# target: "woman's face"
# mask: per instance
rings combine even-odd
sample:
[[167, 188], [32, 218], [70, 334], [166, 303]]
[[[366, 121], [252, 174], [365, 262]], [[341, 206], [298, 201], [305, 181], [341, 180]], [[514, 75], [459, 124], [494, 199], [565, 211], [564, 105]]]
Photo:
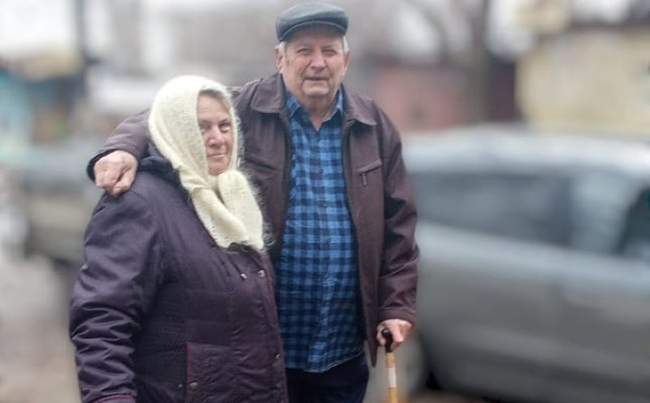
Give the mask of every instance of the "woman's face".
[[228, 168], [232, 154], [233, 140], [233, 123], [227, 109], [221, 101], [212, 96], [206, 95], [200, 95], [198, 98], [197, 110], [199, 127], [204, 141], [209, 174], [215, 176], [220, 174]]

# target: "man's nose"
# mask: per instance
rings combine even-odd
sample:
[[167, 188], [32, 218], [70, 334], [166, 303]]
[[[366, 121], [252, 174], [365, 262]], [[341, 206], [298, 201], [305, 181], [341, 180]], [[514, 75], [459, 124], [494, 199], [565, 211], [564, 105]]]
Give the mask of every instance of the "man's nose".
[[325, 67], [325, 59], [321, 51], [316, 50], [318, 51], [313, 52], [311, 60], [311, 66], [316, 68], [320, 68]]

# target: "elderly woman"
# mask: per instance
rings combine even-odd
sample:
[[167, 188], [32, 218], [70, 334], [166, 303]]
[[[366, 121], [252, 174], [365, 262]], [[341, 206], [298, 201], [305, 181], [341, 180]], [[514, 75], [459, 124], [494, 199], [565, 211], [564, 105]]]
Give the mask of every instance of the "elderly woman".
[[157, 94], [150, 112], [149, 127], [152, 143], [149, 157], [143, 161], [132, 191], [117, 198], [103, 195], [87, 228], [85, 243], [85, 263], [80, 272], [72, 295], [70, 333], [75, 346], [79, 381], [83, 402], [121, 403], [134, 402], [286, 402], [285, 379], [280, 339], [271, 280], [270, 262], [263, 252], [263, 227], [262, 216], [249, 182], [237, 167], [239, 145], [237, 121], [228, 92], [221, 84], [199, 77], [183, 76], [169, 81]]

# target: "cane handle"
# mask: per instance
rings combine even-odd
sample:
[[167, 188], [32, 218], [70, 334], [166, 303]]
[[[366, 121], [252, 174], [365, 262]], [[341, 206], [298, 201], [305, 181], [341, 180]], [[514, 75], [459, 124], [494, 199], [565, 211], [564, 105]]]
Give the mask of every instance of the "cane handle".
[[381, 333], [385, 340], [385, 348], [387, 353], [392, 353], [393, 351], [393, 342], [394, 342], [392, 334], [389, 329], [382, 329]]
[[381, 333], [385, 340], [385, 344], [386, 356], [385, 355], [388, 380], [388, 403], [398, 403], [397, 375], [396, 374], [396, 362], [392, 347], [393, 341], [392, 333], [387, 329], [383, 329]]

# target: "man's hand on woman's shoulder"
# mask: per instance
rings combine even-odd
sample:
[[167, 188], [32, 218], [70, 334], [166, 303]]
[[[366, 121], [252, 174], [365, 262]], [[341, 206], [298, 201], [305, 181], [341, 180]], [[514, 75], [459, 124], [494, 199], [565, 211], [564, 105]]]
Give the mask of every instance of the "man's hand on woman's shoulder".
[[96, 186], [102, 188], [108, 193], [113, 196], [117, 196], [129, 190], [134, 180], [138, 165], [137, 159], [131, 154], [125, 151], [119, 150], [115, 150], [101, 157], [94, 165], [95, 182]]

